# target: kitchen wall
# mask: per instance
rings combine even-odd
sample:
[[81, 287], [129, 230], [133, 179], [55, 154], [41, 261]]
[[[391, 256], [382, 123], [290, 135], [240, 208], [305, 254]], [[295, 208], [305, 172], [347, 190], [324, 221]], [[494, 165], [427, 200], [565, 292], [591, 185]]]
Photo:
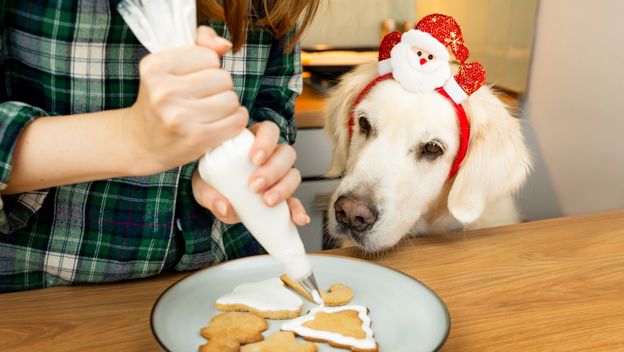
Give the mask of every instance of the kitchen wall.
[[406, 21], [413, 23], [429, 13], [444, 13], [455, 17], [462, 27], [466, 42], [472, 54], [470, 60], [482, 62], [487, 71], [488, 81], [508, 90], [522, 93], [526, 87], [537, 0], [359, 0], [324, 0], [315, 21], [302, 40], [302, 46], [307, 47], [322, 44], [343, 47], [378, 47], [382, 22], [386, 19], [394, 19], [398, 25]]
[[624, 27], [621, 16], [624, 11], [624, 1], [616, 0], [586, 1], [582, 0], [542, 0], [539, 5], [534, 48], [527, 96], [522, 108], [528, 139], [537, 162], [535, 170], [521, 195], [521, 205], [527, 219], [538, 219], [552, 216], [581, 214], [624, 207], [624, 115], [621, 106], [624, 71], [621, 66], [624, 61]]
[[460, 25], [467, 45], [471, 53], [469, 61], [478, 61], [486, 68], [488, 81], [502, 88], [521, 93], [525, 91], [527, 80], [532, 43], [536, 11], [538, 0], [415, 0], [415, 18], [419, 18], [432, 13], [443, 13], [454, 17]]
[[321, 6], [313, 24], [302, 39], [303, 47], [321, 44], [344, 47], [378, 47], [380, 40], [380, 31], [383, 20], [387, 18], [392, 18], [399, 21], [413, 20], [414, 8], [414, 0], [321, 0]]

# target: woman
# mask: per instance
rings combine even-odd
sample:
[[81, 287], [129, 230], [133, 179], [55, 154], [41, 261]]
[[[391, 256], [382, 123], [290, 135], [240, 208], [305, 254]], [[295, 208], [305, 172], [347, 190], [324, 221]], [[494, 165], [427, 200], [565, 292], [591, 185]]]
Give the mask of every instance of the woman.
[[[198, 177], [196, 160], [208, 149], [239, 133], [247, 124], [257, 137], [250, 158], [258, 167], [248, 183], [270, 206], [287, 199], [294, 222], [301, 226], [310, 221], [299, 201], [290, 197], [300, 182], [299, 172], [293, 168], [295, 128], [292, 103], [301, 88], [299, 54], [295, 43], [317, 9], [317, 1], [282, 0], [199, 2], [200, 22], [211, 26], [198, 28], [197, 45], [147, 55], [115, 9], [117, 1], [87, 0], [58, 2], [12, 1], [2, 7], [2, 73], [0, 113], [0, 191], [2, 206], [0, 213], [0, 292], [88, 282], [108, 282], [151, 276], [166, 270], [191, 270], [233, 258], [260, 253], [262, 249], [241, 224], [227, 200]], [[299, 30], [294, 27], [297, 17], [304, 16]]]

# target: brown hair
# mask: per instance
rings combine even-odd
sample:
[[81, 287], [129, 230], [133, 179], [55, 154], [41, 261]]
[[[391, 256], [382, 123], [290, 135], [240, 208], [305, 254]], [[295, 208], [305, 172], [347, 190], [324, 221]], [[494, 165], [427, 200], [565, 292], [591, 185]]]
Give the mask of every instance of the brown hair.
[[224, 20], [232, 36], [233, 50], [237, 51], [245, 41], [245, 29], [249, 25], [250, 19], [254, 17], [254, 25], [269, 31], [274, 37], [279, 38], [283, 36], [296, 25], [297, 21], [301, 16], [300, 25], [292, 40], [284, 50], [289, 51], [293, 49], [304, 31], [310, 24], [318, 8], [319, 0], [197, 0], [198, 12], [201, 18]]

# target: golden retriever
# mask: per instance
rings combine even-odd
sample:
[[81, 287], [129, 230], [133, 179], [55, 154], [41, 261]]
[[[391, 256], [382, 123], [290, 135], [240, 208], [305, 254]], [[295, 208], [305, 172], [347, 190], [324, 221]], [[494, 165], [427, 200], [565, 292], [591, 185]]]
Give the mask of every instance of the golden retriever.
[[404, 90], [398, 82], [389, 80], [376, 85], [354, 109], [353, 137], [349, 138], [349, 117], [352, 104], [363, 87], [378, 75], [377, 64], [366, 64], [343, 76], [328, 100], [326, 131], [334, 143], [332, 163], [325, 176], [332, 177], [342, 176], [342, 180], [332, 196], [328, 208], [327, 231], [334, 239], [352, 241], [367, 252], [376, 252], [392, 247], [404, 236], [434, 233], [445, 233], [468, 228], [488, 227], [518, 222], [520, 218], [514, 202], [514, 194], [523, 183], [531, 167], [531, 161], [521, 130], [520, 122], [510, 114], [507, 108], [495, 95], [490, 87], [482, 86], [463, 103], [471, 128], [468, 151], [457, 174], [451, 179], [446, 178], [458, 148], [459, 132], [455, 111], [449, 101], [437, 92], [413, 93]]

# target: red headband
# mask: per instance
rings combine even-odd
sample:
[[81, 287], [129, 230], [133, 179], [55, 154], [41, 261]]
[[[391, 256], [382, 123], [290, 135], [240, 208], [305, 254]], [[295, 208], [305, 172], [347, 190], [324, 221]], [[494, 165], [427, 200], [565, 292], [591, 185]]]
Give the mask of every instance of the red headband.
[[[446, 98], [455, 109], [459, 127], [459, 147], [448, 176], [449, 179], [453, 178], [457, 172], [467, 152], [470, 135], [470, 124], [465, 112], [461, 104], [457, 104], [442, 87], [436, 89], [436, 91]], [[355, 123], [354, 114], [355, 107], [359, 104], [373, 87], [379, 83], [386, 80], [393, 79], [392, 73], [388, 73], [371, 80], [358, 95], [351, 106], [350, 112], [350, 116], [348, 125], [349, 129], [349, 143], [351, 142]]]

